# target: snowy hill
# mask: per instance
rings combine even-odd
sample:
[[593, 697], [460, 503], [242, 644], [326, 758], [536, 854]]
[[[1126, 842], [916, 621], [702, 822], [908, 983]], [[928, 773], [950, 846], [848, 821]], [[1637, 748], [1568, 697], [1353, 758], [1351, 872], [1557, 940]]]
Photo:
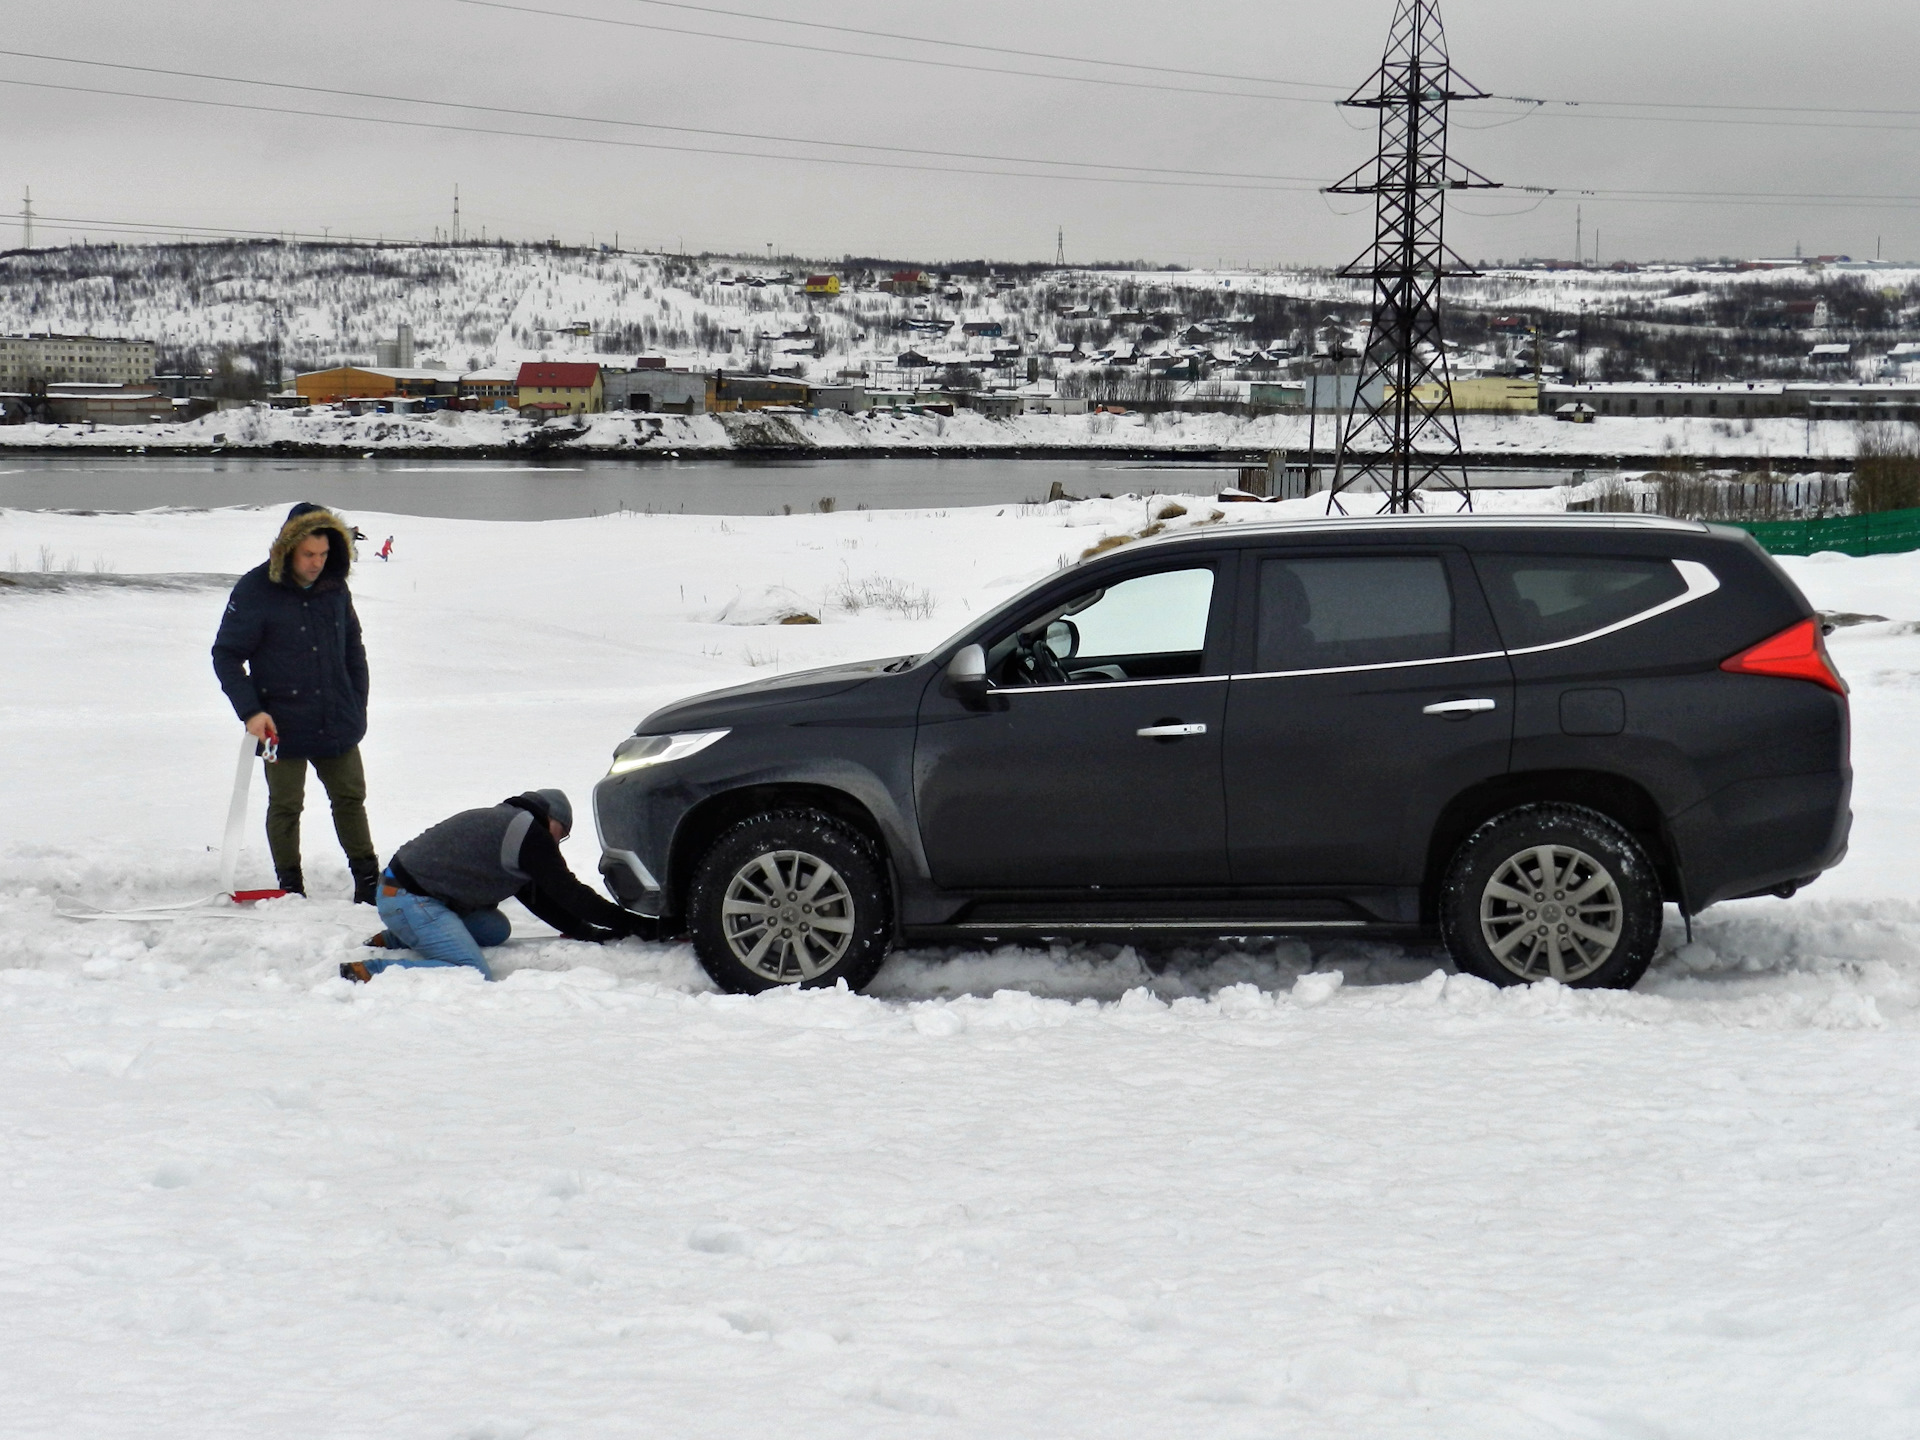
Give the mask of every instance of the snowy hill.
[[[418, 358], [471, 369], [545, 356], [627, 363], [644, 351], [700, 368], [786, 369], [820, 382], [852, 369], [880, 382], [909, 348], [927, 357], [935, 374], [956, 370], [1025, 380], [1032, 366], [1070, 392], [1123, 400], [1148, 398], [1162, 368], [1189, 358], [1225, 380], [1270, 376], [1290, 360], [1351, 346], [1365, 323], [1366, 287], [1322, 270], [1261, 272], [1074, 270], [969, 265], [928, 272], [929, 293], [899, 296], [881, 288], [890, 268], [884, 261], [787, 264], [532, 245], [296, 244], [261, 242], [79, 246], [0, 255], [0, 331], [51, 330], [149, 338], [161, 343], [164, 366], [237, 367], [264, 375], [374, 359], [376, 341], [411, 323]], [[1812, 305], [1877, 355], [1920, 316], [1920, 270], [1731, 271], [1725, 268], [1658, 267], [1627, 273], [1501, 269], [1449, 285], [1450, 327], [1466, 371], [1522, 364], [1526, 341], [1497, 323], [1508, 310], [1581, 328], [1587, 378], [1713, 378], [1715, 371], [1795, 375], [1804, 365]], [[807, 296], [803, 283], [812, 270], [840, 276], [841, 295]], [[1570, 358], [1563, 343], [1548, 363]]]

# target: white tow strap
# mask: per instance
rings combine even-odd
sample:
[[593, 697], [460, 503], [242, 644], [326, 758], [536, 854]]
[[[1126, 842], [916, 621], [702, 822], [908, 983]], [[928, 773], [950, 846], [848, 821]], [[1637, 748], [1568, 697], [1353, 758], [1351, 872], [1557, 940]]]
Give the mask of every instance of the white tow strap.
[[239, 753], [221, 853], [220, 895], [230, 895], [234, 890], [242, 836], [245, 821], [251, 773], [258, 746], [254, 736], [249, 733], [244, 734]]
[[[245, 733], [238, 757], [222, 847], [219, 891], [192, 900], [143, 906], [120, 910], [92, 909], [84, 910], [56, 909], [62, 917], [78, 920], [154, 921], [179, 919], [210, 906], [230, 904], [234, 898], [234, 887], [246, 817], [251, 772], [260, 744], [253, 735]], [[207, 910], [205, 918], [253, 918], [250, 909]], [[271, 740], [267, 743], [270, 757], [278, 748]]]

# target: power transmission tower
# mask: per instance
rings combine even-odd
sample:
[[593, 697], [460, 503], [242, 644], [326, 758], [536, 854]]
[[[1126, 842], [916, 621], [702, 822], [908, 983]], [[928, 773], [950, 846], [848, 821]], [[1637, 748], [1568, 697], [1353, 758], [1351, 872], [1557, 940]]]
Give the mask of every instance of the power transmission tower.
[[25, 188], [22, 216], [24, 232], [23, 239], [23, 248], [29, 250], [34, 249], [33, 217], [31, 201], [31, 191], [30, 186]]
[[456, 246], [460, 243], [460, 201], [457, 183], [453, 188], [453, 208], [451, 234], [451, 243]]
[[1066, 265], [1064, 250], [1064, 230], [1062, 226], [1057, 232], [1055, 267], [1063, 269]]
[[1383, 514], [1421, 510], [1421, 492], [1431, 484], [1458, 494], [1462, 509], [1472, 509], [1441, 327], [1441, 282], [1446, 276], [1475, 274], [1444, 243], [1444, 201], [1448, 190], [1501, 188], [1448, 155], [1448, 116], [1450, 103], [1488, 97], [1455, 74], [1448, 57], [1438, 0], [1399, 0], [1380, 69], [1343, 104], [1379, 112], [1378, 154], [1328, 192], [1376, 197], [1376, 234], [1370, 249], [1340, 274], [1375, 282], [1369, 331], [1338, 442], [1328, 511], [1346, 513], [1342, 495], [1364, 488], [1384, 494]]

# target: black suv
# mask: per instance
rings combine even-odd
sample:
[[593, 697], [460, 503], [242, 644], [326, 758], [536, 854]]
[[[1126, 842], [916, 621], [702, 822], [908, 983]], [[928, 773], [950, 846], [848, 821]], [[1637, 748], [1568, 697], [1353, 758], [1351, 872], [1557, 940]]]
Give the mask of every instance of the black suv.
[[1200, 526], [1127, 544], [1052, 575], [927, 654], [795, 674], [685, 700], [654, 713], [619, 748], [594, 797], [607, 883], [623, 905], [691, 938], [713, 979], [732, 991], [870, 981], [893, 942], [1294, 934], [1442, 938], [1459, 968], [1494, 982], [1630, 987], [1651, 962], [1666, 900], [1690, 915], [1726, 898], [1791, 893], [1843, 857], [1850, 823], [1849, 708], [1815, 611], [1749, 536], [1701, 524], [1632, 517], [1387, 518]]

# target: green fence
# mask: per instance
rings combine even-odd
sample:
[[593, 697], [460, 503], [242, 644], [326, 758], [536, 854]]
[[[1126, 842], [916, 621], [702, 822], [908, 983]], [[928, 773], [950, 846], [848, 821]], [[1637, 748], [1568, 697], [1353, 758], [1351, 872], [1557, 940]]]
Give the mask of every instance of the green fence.
[[1780, 555], [1805, 556], [1824, 551], [1835, 551], [1855, 557], [1920, 551], [1920, 508], [1819, 520], [1737, 523], [1737, 527], [1748, 531], [1769, 552]]

